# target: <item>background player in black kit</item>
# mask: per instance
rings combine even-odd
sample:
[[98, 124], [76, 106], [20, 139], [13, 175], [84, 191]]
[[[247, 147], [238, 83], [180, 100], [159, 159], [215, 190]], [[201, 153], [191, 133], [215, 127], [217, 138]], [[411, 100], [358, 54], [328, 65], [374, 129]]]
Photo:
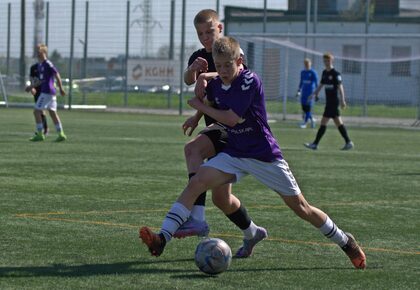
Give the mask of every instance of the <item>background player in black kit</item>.
[[[326, 126], [331, 118], [333, 119], [335, 124], [345, 141], [345, 144], [342, 150], [350, 150], [355, 146], [348, 136], [347, 131], [340, 116], [339, 104], [342, 109], [346, 109], [346, 104], [344, 90], [340, 73], [334, 69], [333, 64], [334, 56], [330, 53], [324, 53], [323, 58], [325, 68], [322, 75], [320, 84], [314, 93], [307, 99], [309, 103], [313, 97], [317, 98], [321, 89], [325, 86], [326, 103], [320, 127], [317, 133], [315, 140], [311, 143], [305, 143], [304, 146], [310, 149], [316, 150], [320, 141], [326, 130]], [[338, 92], [341, 97], [339, 99]]]
[[[38, 63], [34, 63], [30, 68], [30, 73], [29, 75], [31, 84], [24, 89], [28, 92], [31, 92], [34, 97], [35, 104], [37, 101], [41, 93], [40, 90], [40, 84], [41, 84], [39, 76]], [[48, 134], [48, 128], [46, 116], [44, 112], [42, 112], [41, 117], [42, 119], [44, 135]]]

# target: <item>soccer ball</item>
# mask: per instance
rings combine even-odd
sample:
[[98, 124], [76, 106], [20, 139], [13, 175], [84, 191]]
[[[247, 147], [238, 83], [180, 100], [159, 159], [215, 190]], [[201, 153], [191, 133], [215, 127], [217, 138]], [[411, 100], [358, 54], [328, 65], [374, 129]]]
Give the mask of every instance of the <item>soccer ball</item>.
[[228, 269], [231, 262], [232, 257], [232, 253], [230, 248], [228, 244], [224, 241], [220, 239], [216, 238], [206, 238], [201, 241], [198, 245], [195, 252], [195, 262], [198, 268], [203, 272], [207, 274], [214, 275], [218, 274]]

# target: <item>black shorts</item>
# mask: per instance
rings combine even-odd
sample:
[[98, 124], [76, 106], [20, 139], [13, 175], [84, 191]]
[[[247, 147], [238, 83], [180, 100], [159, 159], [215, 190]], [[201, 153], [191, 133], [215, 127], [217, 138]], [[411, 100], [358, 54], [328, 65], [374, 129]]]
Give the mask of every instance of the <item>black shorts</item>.
[[323, 115], [323, 117], [329, 118], [333, 118], [341, 116], [340, 115], [340, 111], [338, 107], [336, 106], [326, 106]]
[[37, 92], [34, 96], [34, 100], [35, 104], [36, 104], [41, 93], [39, 92]]
[[228, 135], [226, 129], [222, 124], [218, 123], [213, 123], [198, 133], [201, 134], [206, 135], [211, 141], [215, 149], [216, 154], [222, 151], [226, 144], [228, 139]]
[[311, 105], [307, 104], [301, 104], [302, 108], [302, 110], [306, 113], [310, 112], [312, 107]]

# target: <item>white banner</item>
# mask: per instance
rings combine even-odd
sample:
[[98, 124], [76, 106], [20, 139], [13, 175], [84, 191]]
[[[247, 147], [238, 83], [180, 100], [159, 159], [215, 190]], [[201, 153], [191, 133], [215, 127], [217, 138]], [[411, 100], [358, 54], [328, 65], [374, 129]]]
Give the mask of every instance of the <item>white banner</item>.
[[134, 60], [128, 60], [127, 70], [128, 68], [128, 85], [147, 86], [161, 86], [166, 85], [175, 86], [179, 86], [180, 78], [180, 62], [175, 60], [150, 60], [132, 59]]

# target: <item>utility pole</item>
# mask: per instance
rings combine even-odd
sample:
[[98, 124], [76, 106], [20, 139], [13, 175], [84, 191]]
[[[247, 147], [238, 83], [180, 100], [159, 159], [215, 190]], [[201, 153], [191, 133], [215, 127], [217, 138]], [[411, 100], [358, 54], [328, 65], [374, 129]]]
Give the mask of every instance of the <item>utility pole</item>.
[[26, 12], [25, 8], [26, 2], [25, 0], [21, 0], [21, 33], [20, 38], [21, 42], [20, 53], [20, 84], [23, 89], [24, 85], [25, 87], [26, 64], [25, 63], [25, 16]]

